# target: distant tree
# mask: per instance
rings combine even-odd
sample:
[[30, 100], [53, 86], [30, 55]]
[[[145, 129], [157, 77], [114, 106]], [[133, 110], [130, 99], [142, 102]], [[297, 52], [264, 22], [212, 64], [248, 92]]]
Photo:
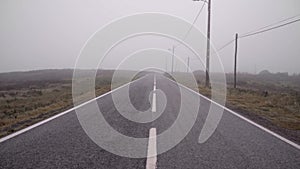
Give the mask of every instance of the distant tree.
[[271, 73], [267, 70], [263, 70], [258, 74], [261, 75], [271, 75], [273, 73]]

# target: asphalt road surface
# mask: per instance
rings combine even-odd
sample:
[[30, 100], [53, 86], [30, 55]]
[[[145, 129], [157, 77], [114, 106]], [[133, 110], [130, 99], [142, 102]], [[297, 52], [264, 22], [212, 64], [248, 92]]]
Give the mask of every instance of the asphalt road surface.
[[[41, 125], [0, 143], [0, 168], [14, 168], [18, 169], [23, 168], [100, 168], [106, 169], [111, 168], [129, 169], [136, 168], [152, 168], [148, 163], [153, 162], [156, 168], [168, 169], [172, 169], [176, 168], [180, 169], [223, 168], [251, 168], [255, 169], [260, 168], [264, 168], [275, 169], [280, 168], [295, 169], [300, 168], [300, 150], [296, 147], [289, 144], [226, 110], [214, 134], [203, 144], [198, 143], [199, 135], [205, 121], [209, 107], [212, 102], [178, 85], [161, 75], [156, 75], [156, 89], [165, 92], [164, 96], [159, 91], [153, 99], [153, 97], [154, 75], [149, 75], [115, 91], [116, 94], [122, 95], [127, 87], [130, 89], [129, 97], [135, 109], [142, 111], [148, 110], [152, 110], [154, 105], [157, 113], [160, 109], [165, 109], [162, 113], [157, 119], [152, 122], [146, 123], [137, 123], [127, 119], [119, 113], [113, 103], [111, 93], [97, 99], [97, 102], [107, 122], [117, 131], [125, 135], [138, 138], [148, 138], [150, 129], [157, 129], [153, 133], [157, 135], [170, 128], [178, 116], [181, 99], [192, 99], [198, 97], [200, 100], [200, 105], [196, 121], [189, 133], [178, 145], [166, 152], [158, 155], [152, 161], [146, 158], [129, 158], [116, 155], [103, 149], [93, 142], [87, 135], [82, 128], [77, 118], [75, 111], [72, 111]], [[154, 152], [159, 152], [160, 148], [160, 144], [159, 139], [153, 142], [149, 141], [148, 147], [152, 148]], [[128, 100], [124, 100], [124, 105], [121, 105], [125, 111], [130, 113], [130, 107], [127, 107]], [[190, 97], [187, 98], [180, 98], [180, 90]], [[182, 105], [187, 113], [191, 105]], [[160, 101], [166, 99], [166, 108]], [[83, 106], [89, 112], [89, 103]], [[122, 144], [122, 140], [114, 140]], [[129, 148], [123, 143], [124, 148]], [[156, 105], [152, 104], [154, 99]], [[146, 150], [145, 153], [150, 152]]]

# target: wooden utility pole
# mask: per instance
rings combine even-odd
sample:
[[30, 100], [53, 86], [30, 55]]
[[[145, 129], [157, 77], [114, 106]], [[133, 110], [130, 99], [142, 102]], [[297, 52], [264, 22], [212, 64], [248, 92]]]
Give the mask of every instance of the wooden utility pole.
[[210, 62], [209, 64], [210, 60], [210, 25], [211, 9], [211, 0], [208, 0], [208, 16], [207, 31], [207, 44], [206, 59], [206, 84], [205, 82], [206, 86], [207, 87], [211, 86], [209, 84], [209, 72]]
[[237, 63], [237, 54], [238, 40], [238, 35], [236, 32], [235, 39], [235, 46], [234, 61], [234, 88], [236, 88], [236, 77]]

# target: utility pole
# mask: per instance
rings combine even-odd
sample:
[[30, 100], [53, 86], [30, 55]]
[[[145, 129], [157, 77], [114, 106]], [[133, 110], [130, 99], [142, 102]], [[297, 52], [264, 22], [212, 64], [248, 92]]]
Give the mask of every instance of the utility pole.
[[237, 65], [237, 49], [238, 45], [237, 47], [238, 43], [238, 35], [236, 32], [235, 39], [235, 47], [234, 62], [234, 88], [236, 88], [236, 73], [237, 67], [236, 69]]
[[188, 56], [187, 61], [187, 72], [189, 72], [189, 64], [190, 58]]
[[208, 0], [208, 18], [207, 33], [207, 44], [206, 59], [206, 84], [205, 82], [206, 86], [207, 87], [211, 86], [209, 84], [209, 72], [210, 62], [209, 64], [210, 60], [210, 25], [211, 9], [211, 0]]

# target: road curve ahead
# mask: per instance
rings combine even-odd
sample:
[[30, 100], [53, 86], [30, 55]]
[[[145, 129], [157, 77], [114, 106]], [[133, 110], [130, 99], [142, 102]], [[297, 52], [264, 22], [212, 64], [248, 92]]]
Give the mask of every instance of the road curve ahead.
[[[191, 169], [214, 168], [254, 168], [252, 169], [261, 168], [273, 169], [282, 168], [293, 169], [300, 168], [300, 150], [226, 110], [216, 130], [213, 134], [205, 143], [199, 144], [198, 139], [209, 109], [210, 101], [180, 86], [159, 74], [152, 74], [135, 81], [113, 92], [121, 98], [124, 92], [129, 91], [129, 97], [132, 104], [136, 110], [152, 113], [158, 112], [164, 110], [161, 115], [152, 122], [140, 123], [131, 121], [124, 117], [119, 111], [125, 111], [128, 113], [136, 113], [128, 104], [128, 100], [123, 100], [124, 104], [118, 107], [123, 109], [118, 111], [112, 100], [112, 95], [108, 94], [96, 100], [100, 109], [103, 113], [104, 118], [115, 130], [124, 135], [136, 138], [149, 138], [149, 135], [154, 135], [146, 142], [144, 154], [146, 155], [150, 153], [152, 157], [144, 158], [129, 158], [116, 155], [100, 147], [89, 138], [82, 128], [78, 120], [74, 110], [69, 112], [50, 121], [9, 139], [3, 140], [0, 144], [0, 169], [43, 168], [98, 168], [105, 169], [112, 168], [116, 169], [133, 168]], [[155, 135], [158, 135], [171, 128], [178, 115], [181, 99], [192, 99], [199, 98], [199, 108], [195, 123], [184, 139], [168, 151], [160, 154], [160, 150], [161, 144]], [[111, 141], [120, 145], [126, 150], [132, 148], [121, 140], [112, 137]], [[91, 116], [93, 115], [93, 110], [89, 108], [89, 104], [86, 104], [81, 107], [90, 112]], [[188, 114], [191, 106], [192, 105], [186, 104], [182, 107]], [[184, 92], [187, 98], [180, 98], [180, 92]], [[181, 130], [180, 126], [179, 129], [176, 134], [180, 134]], [[165, 104], [162, 104], [162, 100], [167, 100]]]

